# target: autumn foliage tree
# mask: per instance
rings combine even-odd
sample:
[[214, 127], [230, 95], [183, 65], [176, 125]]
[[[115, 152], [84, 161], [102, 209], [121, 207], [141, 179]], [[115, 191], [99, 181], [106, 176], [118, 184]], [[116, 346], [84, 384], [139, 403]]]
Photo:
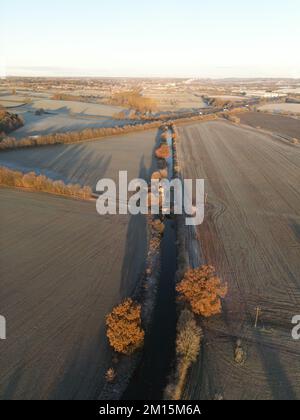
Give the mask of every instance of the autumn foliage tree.
[[3, 131], [3, 136], [8, 133], [21, 127], [24, 125], [24, 121], [21, 117], [16, 114], [14, 114], [10, 113], [5, 110], [6, 109], [0, 108], [0, 132], [1, 134]]
[[195, 314], [203, 316], [207, 318], [211, 316], [219, 314], [221, 311], [221, 298], [224, 298], [227, 294], [228, 289], [226, 285], [222, 285], [220, 279], [216, 275], [215, 267], [209, 266], [203, 266], [196, 269], [191, 269], [187, 271], [182, 281], [178, 285], [176, 289], [180, 294], [182, 299], [188, 302]]
[[155, 100], [151, 98], [144, 97], [140, 92], [136, 90], [126, 91], [115, 93], [112, 97], [110, 101], [113, 105], [125, 106], [134, 109], [139, 112], [151, 112], [157, 109], [157, 104]]
[[112, 347], [116, 352], [126, 355], [130, 355], [143, 346], [145, 334], [141, 326], [141, 306], [131, 299], [126, 299], [123, 303], [114, 308], [112, 312], [106, 317], [107, 332], [107, 336]]
[[157, 150], [156, 148], [155, 154], [158, 159], [168, 159], [171, 155], [170, 149], [168, 145], [164, 144], [162, 144]]

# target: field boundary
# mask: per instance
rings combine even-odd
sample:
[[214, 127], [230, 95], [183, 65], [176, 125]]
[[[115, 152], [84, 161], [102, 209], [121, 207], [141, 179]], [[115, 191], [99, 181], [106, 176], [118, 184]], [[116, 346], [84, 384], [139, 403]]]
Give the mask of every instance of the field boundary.
[[1, 184], [0, 183], [0, 188], [13, 190], [18, 191], [28, 192], [38, 194], [44, 194], [50, 196], [58, 197], [82, 202], [88, 202], [95, 203], [98, 197], [94, 194], [93, 195], [95, 196], [89, 199], [85, 199], [77, 197], [74, 197], [66, 194], [52, 193], [44, 191], [38, 191], [33, 189], [22, 187], [18, 187], [8, 186]]
[[12, 170], [4, 166], [0, 166], [0, 186], [12, 189], [18, 189], [23, 191], [43, 193], [69, 198], [82, 201], [94, 201], [94, 196], [90, 187], [77, 184], [66, 184], [60, 180], [54, 180], [43, 175], [39, 175], [34, 172], [29, 172], [25, 173]]

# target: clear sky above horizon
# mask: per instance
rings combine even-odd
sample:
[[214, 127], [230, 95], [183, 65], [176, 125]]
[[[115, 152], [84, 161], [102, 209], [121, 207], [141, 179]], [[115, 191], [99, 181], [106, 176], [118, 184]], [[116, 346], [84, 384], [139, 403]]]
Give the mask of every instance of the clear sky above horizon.
[[300, 0], [253, 0], [249, 1], [223, 0], [208, 1], [196, 0], [105, 0], [71, 0], [42, 2], [35, 0], [10, 0], [1, 5], [0, 52], [0, 74], [62, 76], [70, 75], [83, 76], [138, 76], [187, 77], [300, 77], [300, 56], [299, 52], [300, 30]]

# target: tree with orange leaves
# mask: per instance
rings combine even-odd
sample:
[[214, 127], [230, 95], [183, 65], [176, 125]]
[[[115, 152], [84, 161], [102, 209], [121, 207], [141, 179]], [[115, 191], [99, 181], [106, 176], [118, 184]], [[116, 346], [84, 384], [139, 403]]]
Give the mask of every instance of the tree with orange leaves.
[[228, 290], [227, 285], [222, 285], [221, 280], [217, 277], [215, 268], [211, 266], [203, 266], [196, 269], [191, 269], [187, 271], [182, 281], [178, 285], [176, 289], [180, 294], [182, 299], [189, 303], [194, 313], [203, 316], [207, 318], [214, 315], [221, 313], [221, 298], [224, 298], [227, 294]]
[[145, 333], [141, 327], [141, 306], [131, 299], [126, 299], [123, 303], [114, 308], [112, 312], [106, 317], [107, 335], [110, 344], [116, 352], [127, 355], [130, 355], [143, 346]]
[[156, 150], [155, 154], [158, 159], [166, 159], [170, 157], [171, 155], [170, 148], [167, 144], [163, 144], [157, 149]]

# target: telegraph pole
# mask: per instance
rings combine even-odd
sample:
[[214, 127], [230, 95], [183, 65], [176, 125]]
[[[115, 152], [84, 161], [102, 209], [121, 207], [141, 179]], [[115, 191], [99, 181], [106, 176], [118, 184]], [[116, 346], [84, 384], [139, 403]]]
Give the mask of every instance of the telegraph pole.
[[258, 305], [256, 308], [256, 314], [255, 325], [255, 329], [257, 328], [258, 320], [259, 320], [259, 316], [261, 312], [261, 309]]

